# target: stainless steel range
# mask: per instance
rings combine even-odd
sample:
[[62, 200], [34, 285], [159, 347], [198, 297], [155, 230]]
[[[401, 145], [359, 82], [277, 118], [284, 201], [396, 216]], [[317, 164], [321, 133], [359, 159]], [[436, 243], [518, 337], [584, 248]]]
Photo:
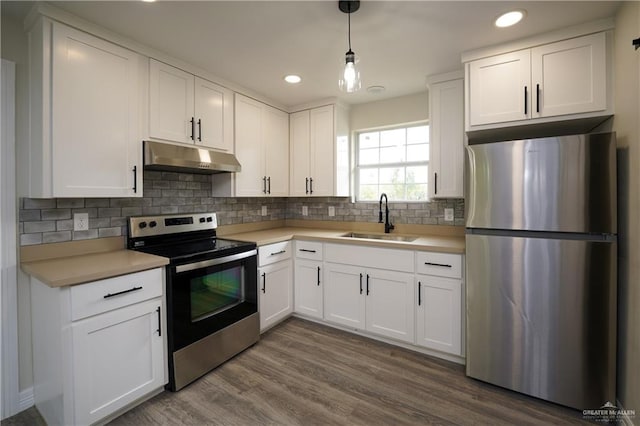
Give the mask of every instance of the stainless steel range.
[[259, 340], [259, 320], [257, 294], [257, 251], [256, 244], [216, 238], [217, 219], [215, 213], [134, 217], [129, 218], [128, 248], [169, 258], [170, 262], [166, 269], [166, 282], [169, 370], [169, 382], [166, 389], [174, 391], [182, 388]]

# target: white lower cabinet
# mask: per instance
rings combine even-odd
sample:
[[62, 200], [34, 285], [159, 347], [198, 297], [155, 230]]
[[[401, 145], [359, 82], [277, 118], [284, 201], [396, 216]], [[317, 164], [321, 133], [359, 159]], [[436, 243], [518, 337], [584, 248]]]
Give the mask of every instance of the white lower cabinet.
[[295, 312], [319, 319], [323, 319], [323, 271], [322, 262], [302, 259], [296, 259], [295, 270], [295, 280], [294, 284], [295, 290]]
[[72, 325], [74, 369], [74, 388], [76, 392], [75, 417], [75, 424], [92, 424], [150, 392], [163, 386], [165, 382], [163, 348], [160, 325], [161, 299], [157, 298], [146, 302], [123, 308], [77, 322]]
[[410, 343], [414, 341], [414, 305], [413, 274], [401, 272], [381, 270], [341, 264], [326, 263], [326, 275], [324, 316], [326, 320], [346, 326], [368, 331], [376, 334]]
[[463, 357], [462, 348], [462, 329], [463, 325], [462, 318], [462, 280], [449, 278], [421, 275], [417, 275], [418, 296], [417, 311], [417, 336], [416, 343], [420, 346]]
[[31, 300], [35, 405], [48, 424], [87, 425], [102, 421], [161, 389], [166, 382], [166, 329], [164, 295], [164, 269], [159, 268], [69, 287], [53, 288], [31, 277]]
[[291, 255], [292, 249], [292, 241], [260, 246], [258, 258], [259, 266], [258, 270], [259, 278], [258, 289], [260, 321], [260, 328], [261, 332], [267, 329], [288, 317], [293, 311], [293, 276]]

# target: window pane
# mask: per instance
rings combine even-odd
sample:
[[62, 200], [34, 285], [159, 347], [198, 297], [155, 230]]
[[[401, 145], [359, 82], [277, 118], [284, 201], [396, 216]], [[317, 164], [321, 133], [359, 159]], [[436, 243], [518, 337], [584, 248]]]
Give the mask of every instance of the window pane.
[[402, 129], [398, 129], [388, 130], [380, 132], [380, 146], [401, 146], [405, 145], [406, 141], [405, 136], [406, 138], [406, 131], [403, 127]]
[[413, 167], [406, 167], [406, 183], [427, 183], [428, 175], [428, 166], [415, 166]]
[[416, 144], [414, 145], [407, 145], [407, 161], [429, 161], [429, 144]]
[[397, 163], [405, 161], [405, 149], [403, 145], [399, 147], [395, 146], [391, 147], [380, 148], [380, 164], [391, 163]]
[[405, 186], [401, 184], [396, 185], [380, 185], [380, 193], [386, 193], [388, 198], [390, 202], [401, 200], [405, 200], [404, 190]]
[[416, 127], [411, 127], [407, 129], [407, 144], [429, 143], [429, 126], [418, 126]]
[[378, 195], [379, 191], [378, 189], [378, 185], [360, 185], [358, 199], [361, 200], [377, 200]]
[[403, 184], [405, 181], [404, 172], [404, 168], [380, 168], [380, 184]]
[[359, 135], [359, 149], [370, 148], [377, 148], [379, 145], [379, 132], [370, 132], [368, 133], [363, 133]]
[[371, 149], [361, 149], [359, 153], [359, 164], [362, 165], [375, 164], [379, 164], [379, 154], [380, 152], [378, 148]]
[[410, 201], [414, 201], [425, 200], [427, 197], [427, 183], [423, 184], [408, 184], [406, 188], [407, 192], [406, 200]]
[[360, 169], [359, 182], [361, 185], [365, 184], [377, 184], [378, 182], [378, 170], [380, 169], [374, 168], [372, 169]]

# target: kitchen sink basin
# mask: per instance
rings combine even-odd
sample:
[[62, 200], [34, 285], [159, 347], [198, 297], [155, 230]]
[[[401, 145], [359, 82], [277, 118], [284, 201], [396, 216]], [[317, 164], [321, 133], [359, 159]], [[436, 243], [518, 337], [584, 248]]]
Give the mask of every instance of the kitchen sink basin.
[[359, 233], [352, 232], [342, 235], [342, 237], [355, 238], [370, 239], [381, 240], [396, 241], [407, 242], [411, 242], [417, 239], [417, 237], [410, 236], [406, 236], [387, 234], [375, 234]]

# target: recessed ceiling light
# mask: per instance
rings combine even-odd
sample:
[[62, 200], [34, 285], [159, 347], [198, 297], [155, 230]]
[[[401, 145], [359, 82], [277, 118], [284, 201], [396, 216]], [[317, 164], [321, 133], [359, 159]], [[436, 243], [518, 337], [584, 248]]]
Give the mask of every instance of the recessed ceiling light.
[[387, 89], [383, 86], [377, 85], [373, 85], [375, 86], [370, 86], [366, 89], [368, 93], [375, 94], [379, 94], [385, 91]]
[[302, 79], [301, 78], [301, 77], [297, 75], [292, 74], [284, 77], [284, 79], [287, 83], [294, 84], [300, 83]]
[[515, 10], [504, 13], [495, 20], [495, 26], [502, 28], [511, 26], [516, 24], [522, 20], [525, 17], [526, 13], [524, 10]]
[[157, 1], [155, 0], [143, 0], [141, 1], [151, 3]]

